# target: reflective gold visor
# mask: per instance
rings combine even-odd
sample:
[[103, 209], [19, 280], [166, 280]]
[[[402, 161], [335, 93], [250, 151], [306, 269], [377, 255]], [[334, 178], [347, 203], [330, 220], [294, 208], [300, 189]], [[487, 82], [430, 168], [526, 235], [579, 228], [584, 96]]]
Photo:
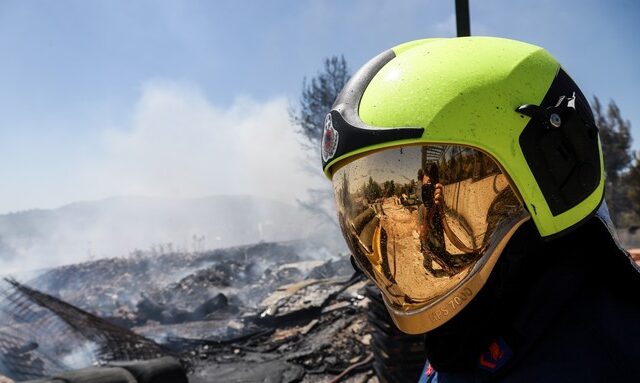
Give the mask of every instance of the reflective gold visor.
[[340, 167], [332, 177], [339, 219], [343, 234], [359, 268], [380, 288], [393, 319], [401, 330], [410, 333], [422, 333], [437, 327], [452, 317], [472, 299], [485, 282], [500, 253], [517, 227], [530, 217], [514, 192], [507, 177], [493, 159], [479, 150], [462, 146], [440, 145], [424, 145], [391, 148], [369, 154]]

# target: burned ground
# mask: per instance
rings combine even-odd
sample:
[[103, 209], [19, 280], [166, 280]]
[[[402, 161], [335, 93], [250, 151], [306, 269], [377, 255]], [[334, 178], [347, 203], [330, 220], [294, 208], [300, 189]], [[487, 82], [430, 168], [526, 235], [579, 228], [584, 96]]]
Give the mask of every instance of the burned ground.
[[[37, 377], [72, 368], [124, 359], [145, 359], [155, 355], [169, 355], [180, 359], [188, 369], [191, 382], [236, 381], [310, 382], [374, 380], [369, 343], [371, 339], [365, 313], [368, 300], [363, 296], [365, 282], [354, 274], [347, 257], [324, 260], [312, 259], [305, 252], [309, 250], [296, 243], [263, 243], [255, 245], [191, 254], [167, 254], [156, 258], [143, 254], [123, 259], [102, 260], [53, 269], [24, 284], [13, 281], [4, 289], [3, 326], [0, 333], [1, 373], [18, 380]], [[30, 364], [17, 365], [9, 355], [15, 355], [20, 350], [21, 360], [35, 360]]]

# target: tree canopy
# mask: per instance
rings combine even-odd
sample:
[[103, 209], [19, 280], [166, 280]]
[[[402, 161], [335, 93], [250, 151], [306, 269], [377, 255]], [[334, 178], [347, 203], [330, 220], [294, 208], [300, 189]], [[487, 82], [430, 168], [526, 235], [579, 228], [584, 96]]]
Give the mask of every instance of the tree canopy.
[[[613, 100], [610, 101], [605, 110], [598, 98], [594, 97], [593, 109], [595, 121], [598, 127], [603, 152], [605, 176], [605, 197], [614, 223], [619, 226], [627, 226], [637, 223], [640, 211], [640, 164], [631, 149], [632, 138], [630, 133], [631, 123], [623, 118], [619, 108]], [[633, 191], [636, 184], [637, 191]]]
[[310, 146], [319, 147], [320, 142], [323, 132], [324, 121], [326, 114], [330, 111], [333, 104], [339, 93], [346, 84], [350, 77], [350, 73], [345, 58], [342, 56], [333, 56], [325, 59], [323, 69], [314, 77], [310, 81], [303, 79], [302, 93], [299, 102], [299, 107], [290, 109], [290, 120], [298, 127], [300, 132]]

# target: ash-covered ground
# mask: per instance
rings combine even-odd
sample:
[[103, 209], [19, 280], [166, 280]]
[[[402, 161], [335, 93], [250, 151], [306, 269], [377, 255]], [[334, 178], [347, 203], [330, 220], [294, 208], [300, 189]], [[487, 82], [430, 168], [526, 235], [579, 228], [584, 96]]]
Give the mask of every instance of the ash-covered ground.
[[287, 382], [376, 381], [371, 366], [370, 335], [365, 313], [368, 301], [364, 296], [365, 281], [356, 275], [347, 257], [322, 250], [320, 246], [295, 242], [267, 243], [194, 253], [173, 253], [156, 256], [139, 252], [127, 258], [105, 259], [52, 269], [31, 280], [9, 281], [3, 295], [0, 335], [0, 373], [18, 381], [117, 359], [133, 359], [165, 354], [179, 358], [188, 369], [191, 382]]

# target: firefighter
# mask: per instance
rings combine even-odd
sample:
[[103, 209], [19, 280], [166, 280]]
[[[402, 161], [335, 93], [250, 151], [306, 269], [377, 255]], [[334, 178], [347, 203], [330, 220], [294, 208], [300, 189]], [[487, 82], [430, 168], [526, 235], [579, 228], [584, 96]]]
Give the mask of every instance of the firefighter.
[[[325, 120], [321, 151], [323, 171], [332, 181], [342, 230], [356, 265], [378, 286], [394, 324], [406, 334], [425, 334], [426, 364], [421, 378], [428, 382], [605, 382], [640, 381], [640, 362], [640, 275], [636, 264], [619, 245], [604, 202], [604, 176], [599, 134], [587, 99], [558, 62], [541, 47], [507, 39], [486, 37], [414, 40], [383, 52], [364, 65], [343, 89]], [[385, 236], [359, 236], [353, 225], [359, 213], [373, 209], [372, 201], [363, 195], [366, 189], [392, 182], [398, 191], [430, 187], [418, 193], [428, 214], [410, 206], [393, 203], [395, 196], [380, 196], [374, 222]], [[417, 171], [438, 168], [437, 184], [414, 181]], [[387, 266], [385, 272], [371, 264], [372, 259]]]

